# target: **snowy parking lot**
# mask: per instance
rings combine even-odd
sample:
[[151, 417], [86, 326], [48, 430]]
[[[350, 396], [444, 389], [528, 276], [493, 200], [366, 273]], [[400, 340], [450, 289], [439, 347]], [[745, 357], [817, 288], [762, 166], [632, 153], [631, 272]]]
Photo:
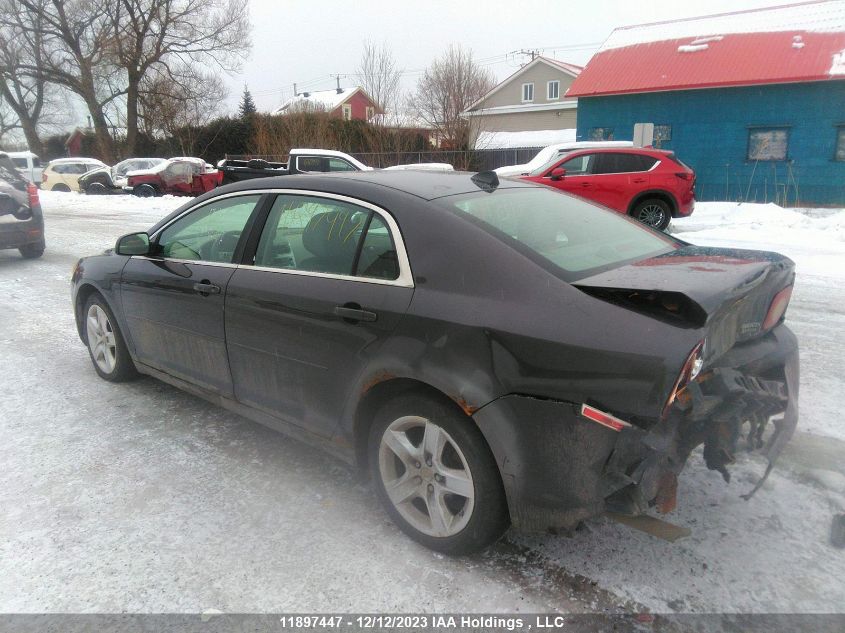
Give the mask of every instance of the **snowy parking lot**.
[[693, 530], [691, 536], [672, 544], [601, 518], [569, 537], [510, 533], [492, 549], [476, 557], [451, 559], [422, 548], [404, 536], [383, 513], [371, 489], [346, 466], [317, 451], [150, 378], [116, 385], [98, 379], [75, 329], [70, 303], [69, 273], [77, 258], [110, 248], [119, 234], [145, 229], [186, 200], [177, 198], [89, 197], [72, 193], [41, 192], [48, 248], [41, 260], [22, 260], [15, 251], [0, 251], [0, 373], [6, 378], [0, 410], [0, 506], [0, 609], [4, 612], [342, 612], [346, 611], [511, 612], [599, 612], [644, 608], [657, 612], [845, 613], [845, 553], [828, 542], [832, 517], [845, 510], [845, 420], [837, 408], [845, 392], [845, 210], [783, 209], [774, 205], [700, 203], [691, 218], [673, 222], [669, 231], [695, 244], [776, 250], [797, 261], [798, 278], [786, 321], [799, 337], [802, 357], [799, 430], [766, 484], [749, 502], [742, 499], [766, 467], [761, 456], [739, 455], [730, 485], [704, 467], [700, 454], [694, 455], [680, 481], [678, 510], [667, 519]]

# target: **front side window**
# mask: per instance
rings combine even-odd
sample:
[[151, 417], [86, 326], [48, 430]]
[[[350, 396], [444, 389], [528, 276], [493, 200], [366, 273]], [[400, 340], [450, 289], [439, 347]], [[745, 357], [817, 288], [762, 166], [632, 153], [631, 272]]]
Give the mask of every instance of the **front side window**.
[[547, 85], [547, 100], [555, 100], [559, 99], [560, 95], [560, 82], [556, 80], [554, 81], [549, 81]]
[[481, 192], [441, 198], [438, 202], [455, 212], [465, 214], [481, 228], [515, 249], [525, 254], [567, 281], [573, 281], [632, 262], [672, 251], [680, 247], [680, 243], [668, 236], [654, 232], [634, 220], [556, 190], [538, 187], [534, 188], [499, 189], [491, 193]]
[[840, 161], [845, 161], [845, 126], [840, 126], [835, 129], [837, 134], [836, 139], [835, 160]]
[[531, 176], [543, 176], [553, 168], [561, 168], [565, 169], [568, 175], [582, 175], [590, 173], [590, 168], [594, 154], [582, 154], [571, 158], [567, 159], [560, 163], [561, 156], [556, 156], [550, 161], [530, 173]]
[[232, 263], [235, 250], [245, 226], [259, 199], [260, 195], [249, 195], [222, 199], [206, 204], [175, 221], [160, 234], [157, 243], [157, 254], [167, 258], [223, 263]]
[[748, 148], [747, 157], [748, 161], [783, 161], [787, 159], [788, 151], [788, 129], [784, 128], [757, 128], [749, 130]]
[[522, 85], [522, 102], [529, 102], [533, 101], [534, 97], [534, 83], [526, 83]]
[[11, 158], [11, 159], [16, 168], [24, 169], [28, 166], [26, 158]]

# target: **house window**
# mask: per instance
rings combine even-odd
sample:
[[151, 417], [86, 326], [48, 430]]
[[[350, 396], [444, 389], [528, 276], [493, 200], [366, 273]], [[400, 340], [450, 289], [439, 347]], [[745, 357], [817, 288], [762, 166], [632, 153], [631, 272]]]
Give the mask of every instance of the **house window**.
[[522, 85], [522, 102], [532, 102], [534, 97], [534, 83], [526, 83]]
[[560, 82], [556, 80], [554, 81], [549, 81], [547, 84], [547, 100], [555, 100], [559, 99], [560, 95]]
[[374, 115], [374, 107], [372, 106], [367, 106], [366, 109], [366, 116], [368, 120], [372, 119]]
[[836, 127], [837, 132], [836, 141], [835, 160], [840, 161], [845, 161], [845, 125]]
[[594, 127], [589, 129], [588, 136], [588, 141], [606, 141], [613, 140], [613, 128], [609, 127]]
[[662, 146], [666, 142], [670, 141], [672, 130], [671, 125], [661, 124], [654, 124], [654, 146], [658, 148]]
[[352, 118], [352, 108], [351, 104], [343, 104], [342, 108], [343, 118], [345, 120], [351, 120]]
[[783, 161], [787, 159], [788, 151], [788, 128], [753, 128], [749, 130], [747, 160], [752, 161]]

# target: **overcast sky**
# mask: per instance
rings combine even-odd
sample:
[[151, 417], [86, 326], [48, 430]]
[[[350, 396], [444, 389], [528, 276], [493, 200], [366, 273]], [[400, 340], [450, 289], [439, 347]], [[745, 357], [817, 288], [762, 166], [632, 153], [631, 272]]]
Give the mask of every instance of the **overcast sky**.
[[[390, 46], [398, 63], [406, 72], [403, 79], [406, 89], [412, 89], [422, 70], [452, 42], [471, 48], [476, 59], [488, 66], [499, 80], [505, 78], [529, 59], [512, 51], [538, 49], [545, 55], [583, 66], [615, 27], [783, 4], [788, 0], [654, 0], [647, 2], [632, 0], [487, 0], [483, 2], [430, 0], [409, 2], [405, 0], [250, 0], [253, 29], [253, 49], [241, 73], [227, 79], [230, 92], [228, 107], [234, 112], [245, 83], [249, 86], [259, 110], [271, 110], [293, 94], [294, 81], [299, 91], [335, 88], [336, 81], [331, 75], [351, 75], [356, 72], [365, 40]], [[355, 76], [341, 77], [342, 87], [356, 86]]]

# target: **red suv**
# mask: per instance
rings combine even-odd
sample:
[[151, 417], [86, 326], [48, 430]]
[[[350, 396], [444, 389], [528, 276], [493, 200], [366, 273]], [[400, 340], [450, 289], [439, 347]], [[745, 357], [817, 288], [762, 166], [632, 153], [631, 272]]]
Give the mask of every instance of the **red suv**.
[[521, 178], [544, 184], [593, 200], [619, 212], [627, 214], [656, 229], [665, 230], [672, 217], [687, 217], [693, 212], [695, 172], [668, 151], [645, 148], [626, 148], [622, 149], [587, 149], [574, 151], [558, 157]]

